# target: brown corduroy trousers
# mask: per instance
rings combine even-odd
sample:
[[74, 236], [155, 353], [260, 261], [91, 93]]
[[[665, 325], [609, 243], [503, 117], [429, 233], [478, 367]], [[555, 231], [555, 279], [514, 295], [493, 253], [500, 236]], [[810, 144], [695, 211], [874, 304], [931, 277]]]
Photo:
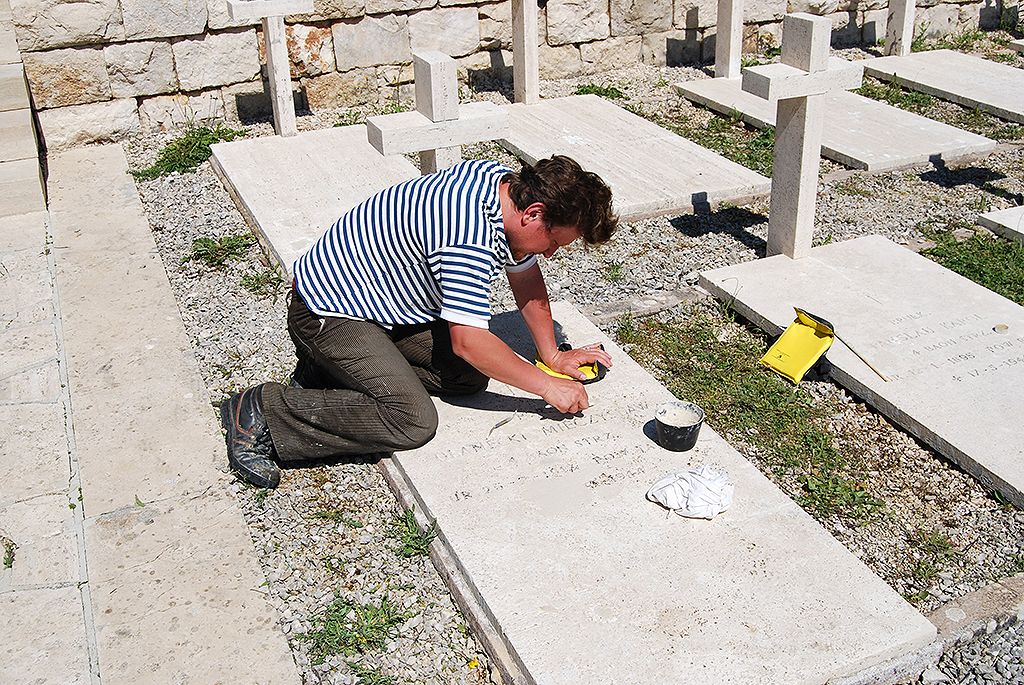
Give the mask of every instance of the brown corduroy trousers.
[[423, 325], [397, 326], [390, 330], [372, 322], [320, 316], [308, 309], [297, 292], [292, 292], [288, 313], [288, 330], [296, 348], [298, 362], [294, 379], [300, 388], [269, 382], [262, 389], [263, 409], [279, 459], [288, 462], [413, 449], [426, 444], [436, 433], [438, 417], [430, 395], [462, 395], [475, 393], [486, 387], [487, 377], [453, 353], [447, 321], [440, 320]]

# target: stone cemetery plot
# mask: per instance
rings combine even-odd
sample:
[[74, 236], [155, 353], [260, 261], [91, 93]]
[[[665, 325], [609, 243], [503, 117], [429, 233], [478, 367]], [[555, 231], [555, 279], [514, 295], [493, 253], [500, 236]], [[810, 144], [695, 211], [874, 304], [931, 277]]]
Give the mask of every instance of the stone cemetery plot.
[[287, 270], [330, 225], [349, 209], [381, 189], [417, 176], [420, 172], [402, 156], [383, 157], [366, 140], [366, 126], [349, 126], [303, 133], [291, 138], [274, 137], [234, 141], [214, 145], [211, 163], [245, 218], [261, 238], [280, 265]]
[[899, 56], [888, 56], [864, 61], [865, 71], [868, 75], [971, 108], [976, 108], [1013, 122], [1024, 123], [1024, 70], [951, 50], [935, 50]]
[[[587, 387], [594, 407], [575, 418], [553, 414], [540, 400], [492, 380], [486, 392], [454, 402], [436, 400], [441, 426], [435, 439], [425, 447], [385, 459], [383, 467], [405, 503], [427, 519], [436, 519], [450, 583], [474, 622], [487, 624], [487, 635], [504, 635], [506, 643], [491, 651], [508, 656], [500, 666], [528, 683], [742, 683], [820, 683], [920, 648], [932, 639], [935, 628], [706, 425], [693, 452], [677, 453], [661, 449], [644, 431], [658, 404], [673, 396], [567, 303], [556, 303], [553, 310], [560, 329], [576, 344], [602, 341], [617, 362], [604, 380]], [[707, 462], [726, 468], [737, 488], [734, 507], [712, 521], [682, 519], [643, 499], [648, 487], [667, 473]], [[498, 316], [491, 325], [522, 354], [532, 359], [533, 347], [517, 313]]]
[[853, 393], [864, 398], [888, 418], [980, 480], [988, 488], [1000, 492], [1020, 507], [1024, 502], [1024, 426], [1020, 419], [1019, 389], [1024, 383], [1024, 308], [880, 236], [871, 236], [815, 248], [805, 259], [794, 260], [781, 256], [702, 273], [701, 283], [719, 298], [733, 303], [739, 312], [770, 333], [777, 334], [793, 319], [793, 307], [801, 307], [830, 321], [847, 341], [891, 379], [885, 383], [840, 343], [834, 344], [827, 355], [834, 367], [833, 377]]
[[1024, 205], [1012, 208], [990, 212], [983, 214], [978, 217], [977, 223], [982, 226], [1005, 238], [1024, 244]]
[[771, 185], [767, 178], [594, 95], [580, 95], [541, 101], [535, 105], [515, 104], [508, 107], [511, 133], [501, 144], [529, 164], [554, 154], [564, 154], [574, 158], [586, 169], [599, 174], [612, 189], [616, 209], [623, 220], [628, 221], [651, 216], [684, 213], [705, 205], [727, 202], [740, 204], [767, 193]]
[[[948, 160], [967, 155], [975, 155], [991, 151], [997, 144], [992, 140], [850, 92], [831, 92], [825, 96], [825, 119], [821, 149], [821, 155], [852, 168], [873, 171], [888, 170], [938, 159]], [[739, 111], [744, 121], [758, 128], [775, 127], [775, 104], [742, 91], [740, 79], [716, 79], [676, 83], [676, 90], [692, 101], [727, 115]]]

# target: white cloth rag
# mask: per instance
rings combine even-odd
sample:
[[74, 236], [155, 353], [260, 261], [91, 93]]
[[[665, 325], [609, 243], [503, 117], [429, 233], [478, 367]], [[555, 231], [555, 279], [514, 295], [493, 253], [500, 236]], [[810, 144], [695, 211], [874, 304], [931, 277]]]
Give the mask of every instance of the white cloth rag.
[[650, 501], [658, 503], [683, 517], [710, 519], [727, 510], [733, 504], [734, 486], [729, 480], [728, 474], [705, 464], [699, 467], [666, 476], [655, 483], [648, 491], [646, 497]]

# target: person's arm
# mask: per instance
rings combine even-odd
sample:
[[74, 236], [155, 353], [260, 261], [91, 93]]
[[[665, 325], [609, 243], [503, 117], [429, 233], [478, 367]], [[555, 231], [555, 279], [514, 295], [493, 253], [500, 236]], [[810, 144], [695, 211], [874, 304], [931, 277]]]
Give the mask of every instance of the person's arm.
[[521, 312], [533, 339], [540, 359], [551, 369], [567, 375], [583, 379], [586, 375], [579, 371], [579, 366], [597, 361], [607, 367], [612, 367], [611, 357], [597, 343], [566, 351], [557, 350], [549, 298], [544, 280], [539, 265], [535, 263], [531, 268], [518, 272], [506, 272], [518, 308]]
[[499, 338], [486, 329], [464, 324], [449, 322], [453, 352], [489, 377], [542, 397], [547, 403], [564, 413], [576, 413], [590, 407], [587, 394], [582, 385], [574, 381], [552, 377], [521, 358]]

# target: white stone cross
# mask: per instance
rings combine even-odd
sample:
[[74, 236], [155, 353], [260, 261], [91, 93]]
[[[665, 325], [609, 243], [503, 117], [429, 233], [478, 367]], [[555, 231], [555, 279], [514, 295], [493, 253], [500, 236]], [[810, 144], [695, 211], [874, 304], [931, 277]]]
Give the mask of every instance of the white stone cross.
[[744, 4], [743, 0], [718, 0], [717, 19], [717, 26], [715, 38], [715, 67], [714, 72], [715, 78], [735, 78], [741, 76], [741, 54], [743, 35], [743, 18]]
[[459, 106], [456, 62], [448, 55], [435, 51], [422, 51], [413, 54], [416, 111], [370, 117], [367, 121], [367, 137], [371, 145], [383, 155], [419, 152], [421, 172], [427, 174], [452, 166], [461, 160], [459, 145], [503, 138], [509, 135], [508, 117], [504, 108], [489, 102], [477, 102]]
[[889, 11], [887, 17], [886, 42], [884, 50], [886, 55], [893, 55], [904, 56], [910, 54], [913, 39], [915, 14], [915, 0], [889, 0]]
[[533, 104], [539, 101], [538, 14], [537, 0], [512, 0], [514, 101], [518, 103]]
[[858, 88], [862, 82], [863, 66], [829, 57], [832, 24], [830, 19], [803, 13], [795, 13], [784, 16], [781, 63], [748, 68], [743, 72], [742, 89], [764, 99], [777, 100], [776, 127], [768, 233], [767, 255], [784, 254], [792, 258], [802, 258], [810, 252], [813, 233], [816, 196], [820, 162], [820, 151], [824, 121], [825, 94], [831, 91]]
[[275, 130], [279, 136], [295, 136], [297, 132], [284, 20], [284, 16], [290, 14], [310, 13], [314, 11], [313, 0], [228, 0], [228, 12], [232, 21], [262, 21]]

